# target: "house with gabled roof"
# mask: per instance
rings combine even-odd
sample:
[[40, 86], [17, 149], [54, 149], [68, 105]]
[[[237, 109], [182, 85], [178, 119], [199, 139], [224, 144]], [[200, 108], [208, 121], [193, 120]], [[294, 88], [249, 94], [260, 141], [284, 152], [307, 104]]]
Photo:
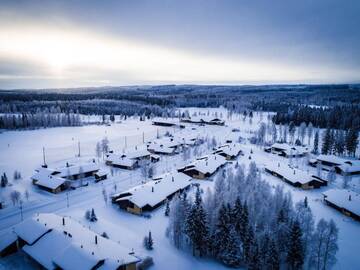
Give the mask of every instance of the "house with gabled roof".
[[331, 207], [341, 212], [345, 215], [353, 218], [358, 221], [360, 221], [360, 194], [350, 190], [342, 189], [332, 189], [325, 192], [323, 192], [323, 194], [324, 202]]
[[182, 192], [190, 187], [191, 183], [191, 178], [186, 175], [179, 173], [175, 171], [161, 176], [156, 177], [156, 180], [152, 180], [148, 182], [134, 187], [130, 189], [113, 195], [112, 198], [112, 202], [117, 205], [122, 209], [135, 214], [141, 214], [145, 212], [151, 211], [155, 209], [161, 205], [168, 199], [169, 199], [177, 193]]
[[132, 252], [118, 243], [103, 237], [96, 233], [88, 229], [88, 227], [83, 225], [69, 217], [61, 216], [51, 213], [41, 213], [27, 219], [14, 227], [14, 233], [17, 238], [17, 246], [34, 261], [38, 263], [41, 268], [48, 269], [61, 269], [68, 270], [75, 269], [79, 270], [84, 269], [115, 269], [136, 270], [136, 264], [141, 260]]
[[241, 153], [242, 155], [241, 145], [238, 143], [231, 143], [227, 144], [217, 147], [213, 153], [216, 154], [220, 155], [226, 158], [226, 160], [233, 160], [237, 158]]
[[285, 182], [295, 187], [298, 187], [304, 189], [310, 189], [319, 188], [327, 185], [327, 181], [315, 175], [299, 169], [294, 168], [287, 164], [274, 163], [270, 163], [265, 165], [265, 171], [279, 178]]
[[306, 156], [309, 152], [308, 148], [306, 147], [300, 146], [290, 145], [286, 143], [274, 143], [273, 145], [264, 148], [265, 152], [276, 154], [280, 156], [287, 157], [287, 158], [294, 157], [301, 157]]
[[183, 173], [193, 178], [200, 179], [205, 179], [210, 177], [211, 176], [226, 164], [227, 162], [226, 158], [220, 155], [216, 154], [212, 154], [199, 158], [187, 165], [178, 169], [178, 171]]

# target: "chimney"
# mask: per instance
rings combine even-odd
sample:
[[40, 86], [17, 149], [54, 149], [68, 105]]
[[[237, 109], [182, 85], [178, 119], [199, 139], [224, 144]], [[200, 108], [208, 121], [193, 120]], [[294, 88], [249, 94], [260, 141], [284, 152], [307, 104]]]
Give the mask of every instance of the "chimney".
[[63, 216], [62, 221], [62, 225], [65, 226], [65, 218]]
[[208, 162], [206, 162], [206, 166], [208, 166]]
[[95, 235], [95, 243], [97, 246], [98, 242], [97, 235]]
[[280, 167], [280, 163], [278, 163], [278, 167]]
[[351, 201], [351, 195], [349, 195], [349, 201]]
[[174, 182], [174, 177], [172, 175], [172, 182]]
[[294, 171], [294, 176], [296, 173], [294, 169]]
[[152, 187], [152, 192], [154, 192], [154, 187]]
[[66, 167], [69, 167], [69, 163], [67, 161], [66, 163]]

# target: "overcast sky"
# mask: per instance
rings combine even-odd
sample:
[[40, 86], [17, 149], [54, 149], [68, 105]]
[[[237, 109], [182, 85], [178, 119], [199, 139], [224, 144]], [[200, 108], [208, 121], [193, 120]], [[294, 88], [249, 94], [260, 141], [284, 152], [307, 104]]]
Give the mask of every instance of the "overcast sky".
[[294, 1], [290, 0], [268, 1], [188, 0], [138, 1], [134, 0], [94, 1], [34, 0], [30, 1], [0, 0], [0, 88], [34, 88], [176, 83], [219, 84], [313, 83], [327, 83], [360, 82], [360, 0], [338, 0]]

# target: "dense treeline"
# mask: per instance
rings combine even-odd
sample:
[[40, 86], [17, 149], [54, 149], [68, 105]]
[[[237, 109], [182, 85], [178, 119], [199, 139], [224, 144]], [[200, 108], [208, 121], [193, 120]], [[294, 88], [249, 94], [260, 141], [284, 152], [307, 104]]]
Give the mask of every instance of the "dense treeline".
[[326, 221], [322, 219], [316, 225], [306, 197], [301, 201], [293, 205], [291, 194], [285, 192], [278, 186], [274, 190], [267, 182], [261, 179], [260, 173], [255, 163], [251, 163], [247, 175], [242, 166], [237, 165], [234, 172], [232, 167], [217, 177], [213, 192], [209, 188], [203, 197], [198, 187], [194, 200], [187, 198], [185, 193], [173, 199], [170, 209], [165, 209], [165, 214], [169, 215], [169, 223], [167, 234], [172, 243], [179, 249], [190, 250], [194, 256], [205, 257], [211, 257], [228, 266], [235, 267], [243, 266], [249, 269], [330, 269], [336, 261], [338, 229], [333, 221]]
[[[79, 112], [81, 114], [94, 114], [101, 115], [106, 114], [135, 115], [163, 115], [177, 107], [215, 107], [224, 106], [232, 112], [242, 112], [247, 109], [254, 110], [273, 111], [277, 113], [275, 122], [284, 124], [292, 121], [297, 124], [304, 122], [312, 122], [315, 126], [324, 127], [339, 127], [344, 128], [359, 127], [360, 85], [290, 85], [258, 86], [184, 85], [163, 85], [158, 86], [107, 87], [93, 88], [59, 89], [27, 90], [0, 91], [0, 113], [33, 114], [39, 109], [43, 111], [50, 110], [54, 107], [59, 108], [61, 113]], [[299, 106], [299, 104], [317, 105], [315, 106]]]
[[284, 124], [288, 123], [293, 122], [298, 126], [303, 122], [307, 123], [305, 124], [311, 123], [315, 126], [322, 128], [350, 129], [360, 130], [360, 105], [348, 105], [329, 107], [321, 107], [301, 106], [287, 105], [287, 111], [283, 112], [279, 112], [274, 116], [273, 121], [277, 124]]

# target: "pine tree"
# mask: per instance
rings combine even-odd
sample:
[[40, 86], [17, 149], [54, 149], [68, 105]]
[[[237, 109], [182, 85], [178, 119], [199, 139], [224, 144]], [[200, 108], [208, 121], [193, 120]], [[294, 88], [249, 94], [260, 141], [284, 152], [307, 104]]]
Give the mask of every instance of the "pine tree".
[[304, 252], [302, 231], [299, 222], [296, 220], [293, 224], [291, 228], [289, 243], [289, 248], [287, 254], [286, 260], [291, 269], [302, 269], [303, 264], [305, 255]]
[[2, 177], [1, 175], [1, 184], [0, 182], [1, 186], [2, 187], [6, 187], [8, 184], [8, 179], [6, 173], [3, 173]]
[[165, 216], [169, 216], [170, 211], [170, 207], [169, 200], [167, 200], [166, 203], [165, 210], [165, 214], [164, 212]]
[[330, 153], [331, 153], [332, 145], [332, 133], [330, 128], [328, 128], [325, 132], [325, 134], [323, 138], [323, 142], [321, 150], [321, 153], [326, 155]]
[[145, 236], [143, 242], [144, 247], [148, 250], [152, 250], [153, 248], [153, 240], [152, 235], [150, 230], [148, 236]]
[[93, 222], [97, 221], [97, 217], [95, 213], [94, 208], [92, 208], [90, 216], [90, 221]]
[[192, 206], [189, 212], [186, 222], [186, 232], [192, 244], [193, 250], [193, 255], [195, 256], [197, 251], [200, 257], [206, 254], [208, 247], [208, 243], [209, 231], [207, 221], [207, 217], [202, 202], [199, 187], [196, 193], [195, 203]]
[[352, 128], [350, 129], [349, 129], [346, 135], [346, 148], [349, 155], [355, 156], [355, 154], [358, 142], [358, 131]]
[[272, 238], [269, 243], [269, 247], [266, 255], [265, 266], [264, 270], [265, 269], [270, 270], [278, 270], [280, 267], [280, 258], [279, 253], [276, 247], [275, 241]]
[[314, 141], [313, 152], [314, 154], [318, 154], [319, 150], [319, 132], [317, 131], [315, 132]]

